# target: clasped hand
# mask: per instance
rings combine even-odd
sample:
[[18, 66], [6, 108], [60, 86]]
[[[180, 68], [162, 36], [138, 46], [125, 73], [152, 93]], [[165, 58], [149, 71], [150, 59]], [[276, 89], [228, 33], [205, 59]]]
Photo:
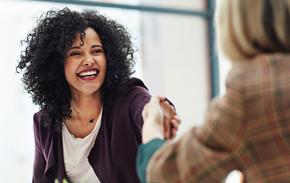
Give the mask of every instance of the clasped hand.
[[143, 143], [146, 143], [155, 138], [167, 139], [171, 139], [175, 137], [180, 123], [181, 121], [174, 108], [164, 97], [157, 96], [153, 96], [150, 100], [144, 107], [142, 113], [142, 115], [144, 123], [142, 131], [143, 137]]

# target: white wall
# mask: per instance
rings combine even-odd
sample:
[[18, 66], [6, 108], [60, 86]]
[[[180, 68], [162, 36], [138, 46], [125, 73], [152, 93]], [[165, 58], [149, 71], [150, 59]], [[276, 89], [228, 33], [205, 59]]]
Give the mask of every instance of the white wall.
[[[164, 14], [142, 13], [142, 36], [143, 78], [153, 93], [165, 96], [172, 100], [176, 108], [182, 119], [182, 123], [178, 134], [182, 134], [192, 126], [201, 124], [207, 107], [210, 96], [209, 65], [209, 61], [207, 39], [207, 23], [204, 18], [198, 17], [181, 16]], [[205, 6], [204, 1], [181, 1], [199, 9]], [[163, 1], [163, 4], [178, 4], [178, 0]], [[147, 4], [152, 1], [145, 0]]]

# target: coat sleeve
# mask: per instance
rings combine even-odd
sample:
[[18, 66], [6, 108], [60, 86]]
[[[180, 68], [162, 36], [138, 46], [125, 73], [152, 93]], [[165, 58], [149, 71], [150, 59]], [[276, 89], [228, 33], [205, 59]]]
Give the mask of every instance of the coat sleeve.
[[33, 177], [32, 182], [35, 183], [43, 182], [47, 182], [45, 179], [44, 173], [46, 165], [46, 163], [45, 159], [43, 155], [42, 147], [40, 137], [40, 126], [39, 113], [35, 113], [34, 116], [33, 120], [34, 120], [33, 126], [35, 145], [35, 154], [33, 168]]
[[167, 142], [158, 150], [154, 154], [148, 163], [146, 173], [146, 181], [153, 183], [190, 182], [200, 183], [205, 182], [209, 183], [222, 181], [228, 172], [233, 169], [239, 169], [238, 164], [235, 158], [235, 152], [243, 143], [245, 137], [247, 126], [246, 122], [243, 118], [243, 99], [241, 90], [235, 87], [240, 85], [228, 83], [227, 92], [223, 97], [212, 102], [206, 116], [203, 126], [193, 128], [185, 134], [185, 135], [175, 142]]

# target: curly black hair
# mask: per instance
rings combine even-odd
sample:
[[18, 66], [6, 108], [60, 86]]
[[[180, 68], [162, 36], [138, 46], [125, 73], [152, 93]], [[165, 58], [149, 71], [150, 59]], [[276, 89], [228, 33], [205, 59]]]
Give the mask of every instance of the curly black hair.
[[92, 27], [98, 34], [102, 41], [107, 63], [107, 68], [105, 80], [102, 89], [102, 101], [104, 106], [110, 106], [116, 96], [126, 88], [126, 84], [133, 72], [134, 62], [134, 51], [130, 35], [124, 27], [116, 22], [94, 11], [90, 11], [78, 12], [65, 8], [60, 10], [51, 10], [41, 16], [37, 22], [36, 26], [27, 36], [26, 40], [21, 41], [26, 45], [25, 51], [21, 51], [20, 60], [16, 69], [19, 74], [20, 69], [24, 72], [22, 80], [25, 88], [32, 97], [33, 103], [40, 106], [40, 110], [43, 111], [42, 118], [46, 125], [54, 125], [59, 131], [63, 121], [71, 117], [70, 100], [71, 102], [71, 93], [64, 74], [64, 63], [68, 49], [71, 47], [73, 40], [79, 32], [84, 35], [85, 28]]

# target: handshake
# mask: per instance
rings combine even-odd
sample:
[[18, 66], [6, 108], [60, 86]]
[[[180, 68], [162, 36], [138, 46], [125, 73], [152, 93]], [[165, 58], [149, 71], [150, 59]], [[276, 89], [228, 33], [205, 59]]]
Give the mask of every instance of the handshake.
[[181, 121], [179, 116], [177, 114], [174, 107], [168, 102], [165, 97], [156, 96], [152, 96], [150, 100], [144, 107], [142, 113], [142, 115], [144, 123], [142, 131], [143, 137], [143, 143], [146, 143], [156, 138], [165, 139], [171, 139], [175, 137], [179, 126]]

